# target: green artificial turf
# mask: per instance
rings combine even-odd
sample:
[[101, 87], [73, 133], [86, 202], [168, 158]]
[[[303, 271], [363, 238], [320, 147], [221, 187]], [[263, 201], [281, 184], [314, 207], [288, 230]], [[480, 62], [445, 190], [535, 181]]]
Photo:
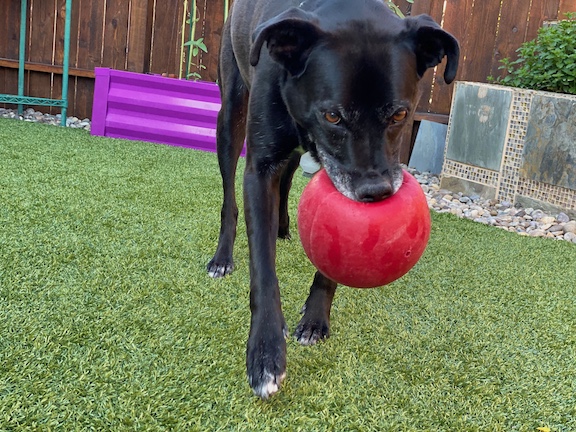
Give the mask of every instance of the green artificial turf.
[[[565, 242], [527, 238], [447, 215], [434, 215], [430, 244], [417, 266], [402, 279], [381, 289], [363, 290], [340, 287], [333, 306], [331, 339], [314, 347], [302, 347], [292, 339], [288, 341], [288, 375], [281, 392], [265, 403], [253, 396], [246, 381], [244, 351], [249, 327], [247, 245], [243, 217], [239, 224], [235, 274], [222, 280], [209, 279], [204, 269], [216, 246], [221, 198], [220, 182], [215, 154], [152, 144], [91, 137], [88, 132], [0, 119], [0, 430], [109, 431], [177, 430], [334, 431], [532, 431], [546, 427], [554, 431], [576, 431], [576, 246]], [[296, 175], [291, 207], [293, 240], [279, 242], [277, 260], [285, 317], [293, 331], [314, 270], [301, 249], [294, 221], [298, 196], [307, 180]]]

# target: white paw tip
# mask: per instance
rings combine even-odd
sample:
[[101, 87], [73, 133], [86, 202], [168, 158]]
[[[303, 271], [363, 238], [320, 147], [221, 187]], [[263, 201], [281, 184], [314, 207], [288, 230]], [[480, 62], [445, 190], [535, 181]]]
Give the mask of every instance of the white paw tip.
[[285, 379], [286, 372], [279, 376], [275, 376], [270, 373], [265, 373], [265, 378], [263, 384], [253, 389], [255, 394], [256, 395], [263, 399], [267, 399], [271, 396], [278, 392], [280, 388], [280, 383]]

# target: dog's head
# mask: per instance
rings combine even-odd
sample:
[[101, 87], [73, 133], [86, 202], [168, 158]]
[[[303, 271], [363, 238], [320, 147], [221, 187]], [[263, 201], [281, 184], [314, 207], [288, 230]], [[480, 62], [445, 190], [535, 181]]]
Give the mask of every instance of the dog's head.
[[282, 95], [290, 114], [304, 135], [313, 154], [322, 164], [335, 185], [342, 194], [357, 201], [378, 201], [396, 193], [402, 182], [402, 174], [399, 162], [399, 153], [402, 136], [409, 127], [419, 98], [418, 82], [426, 70], [437, 65], [447, 56], [444, 79], [448, 84], [454, 80], [458, 66], [459, 46], [455, 38], [443, 30], [429, 16], [423, 15], [401, 19], [392, 14], [383, 3], [366, 1], [349, 7], [357, 8], [339, 12], [318, 10], [312, 13], [294, 7], [259, 26], [254, 33], [250, 61], [254, 67], [259, 63], [262, 47], [266, 41], [269, 57], [283, 68]]

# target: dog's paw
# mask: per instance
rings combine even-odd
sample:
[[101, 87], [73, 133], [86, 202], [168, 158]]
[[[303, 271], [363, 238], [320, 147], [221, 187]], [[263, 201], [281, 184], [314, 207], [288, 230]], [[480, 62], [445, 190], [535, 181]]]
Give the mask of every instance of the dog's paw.
[[289, 240], [291, 239], [290, 228], [290, 224], [289, 217], [286, 215], [285, 217], [281, 217], [279, 221], [278, 232], [277, 238], [281, 239]]
[[210, 277], [215, 278], [220, 278], [232, 273], [234, 269], [234, 264], [232, 260], [228, 261], [226, 260], [221, 262], [216, 260], [214, 257], [207, 265], [207, 272]]
[[[299, 343], [306, 346], [313, 345], [320, 341], [328, 338], [330, 334], [329, 328], [330, 326], [329, 319], [309, 316], [304, 312], [304, 315], [297, 326], [294, 335]], [[304, 307], [302, 311], [305, 311]]]
[[268, 330], [265, 335], [249, 337], [247, 352], [247, 371], [249, 384], [255, 395], [265, 400], [279, 391], [282, 382], [286, 375], [286, 345], [285, 338], [288, 334], [285, 325], [278, 334], [270, 334]]
[[278, 232], [278, 238], [284, 240], [290, 240], [291, 238], [289, 227], [284, 227], [280, 226]]
[[264, 400], [268, 399], [268, 398], [276, 393], [280, 390], [280, 386], [286, 375], [285, 371], [280, 375], [275, 375], [265, 370], [262, 375], [257, 377], [249, 377], [250, 385], [252, 387], [254, 394]]

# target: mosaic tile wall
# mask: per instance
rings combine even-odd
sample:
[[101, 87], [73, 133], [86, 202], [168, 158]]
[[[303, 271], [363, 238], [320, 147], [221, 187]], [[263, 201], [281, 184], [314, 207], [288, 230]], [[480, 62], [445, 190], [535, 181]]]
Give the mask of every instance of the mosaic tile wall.
[[560, 209], [576, 212], [576, 96], [532, 91], [479, 83], [457, 82], [455, 90], [447, 135], [447, 140], [441, 185], [456, 191], [468, 192], [472, 189], [482, 191], [486, 198], [516, 203], [525, 198]]

